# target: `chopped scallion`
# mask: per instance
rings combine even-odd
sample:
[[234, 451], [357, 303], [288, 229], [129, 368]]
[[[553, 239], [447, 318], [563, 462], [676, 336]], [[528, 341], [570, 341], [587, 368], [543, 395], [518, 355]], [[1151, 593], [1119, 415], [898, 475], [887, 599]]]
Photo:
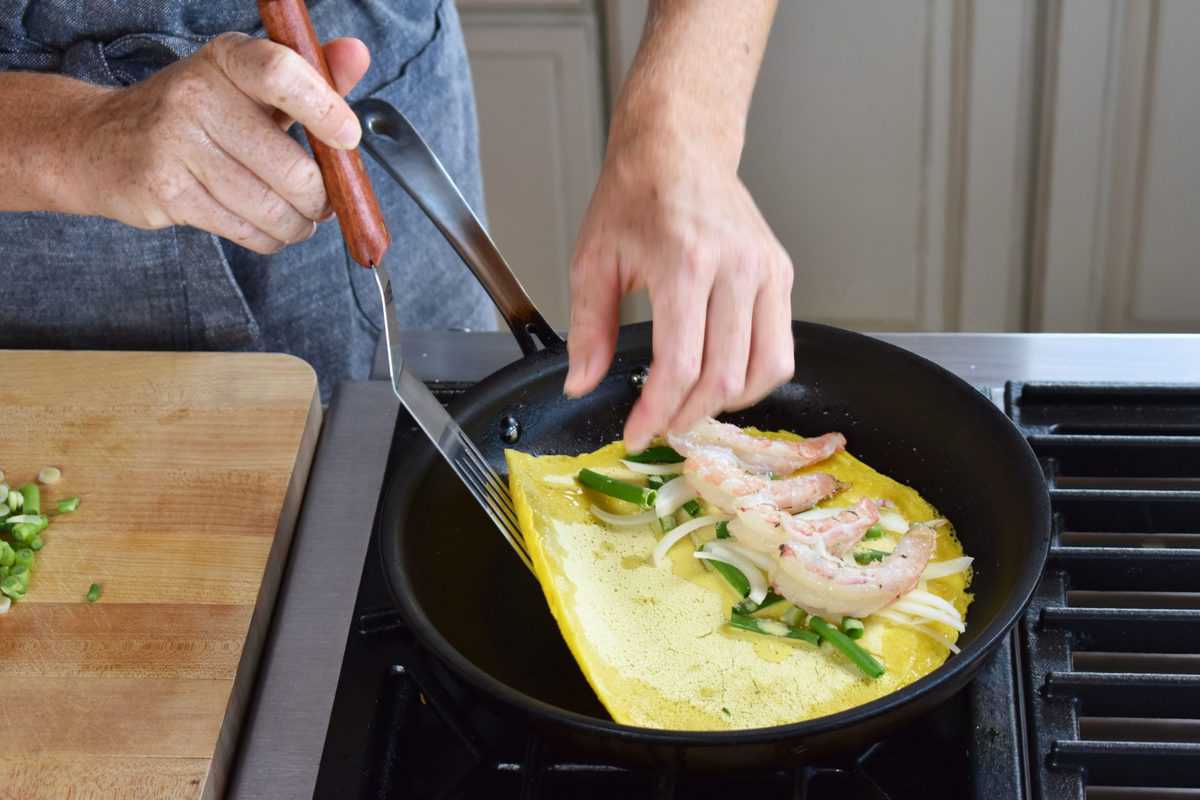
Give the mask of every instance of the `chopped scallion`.
[[694, 499], [686, 502], [682, 507], [689, 515], [694, 518], [700, 516], [702, 510], [698, 501]]
[[861, 620], [851, 617], [846, 617], [842, 619], [841, 627], [842, 631], [850, 638], [856, 640], [863, 637], [865, 630], [865, 626]]
[[777, 620], [761, 619], [749, 616], [733, 611], [731, 614], [730, 623], [733, 627], [748, 631], [776, 637], [802, 640], [815, 645], [819, 643], [819, 636], [811, 631], [788, 625]]
[[79, 507], [80, 499], [77, 495], [57, 501], [56, 507], [59, 513], [68, 513], [73, 512]]
[[89, 603], [94, 603], [100, 599], [102, 589], [100, 584], [96, 583], [92, 583], [86, 595], [86, 601]]
[[884, 530], [880, 524], [876, 523], [867, 530], [864, 536], [864, 540], [872, 540], [882, 538], [884, 534]]
[[585, 468], [580, 471], [578, 479], [583, 486], [603, 494], [627, 501], [645, 508], [653, 508], [658, 493], [654, 490], [634, 485]]
[[716, 526], [716, 539], [726, 539], [730, 538], [727, 521], [721, 521]]
[[822, 638], [839, 650], [867, 676], [873, 678], [877, 678], [884, 674], [885, 668], [869, 653], [846, 635], [818, 616], [812, 616], [809, 621], [809, 626]]
[[627, 455], [625, 459], [636, 463], [657, 464], [669, 464], [680, 463], [684, 461], [684, 457], [672, 448], [664, 445], [651, 447], [637, 454]]
[[865, 565], [882, 560], [891, 554], [889, 552], [872, 549], [854, 552], [855, 561], [860, 565]]

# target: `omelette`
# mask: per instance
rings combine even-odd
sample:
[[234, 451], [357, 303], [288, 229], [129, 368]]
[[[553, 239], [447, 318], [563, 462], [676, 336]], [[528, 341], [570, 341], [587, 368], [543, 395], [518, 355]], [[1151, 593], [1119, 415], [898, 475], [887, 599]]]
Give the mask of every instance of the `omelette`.
[[[759, 728], [793, 723], [835, 713], [887, 695], [933, 671], [947, 659], [963, 626], [937, 611], [930, 620], [897, 611], [943, 607], [963, 622], [971, 599], [969, 562], [951, 527], [915, 490], [879, 473], [843, 449], [792, 474], [832, 476], [837, 490], [817, 504], [817, 509], [849, 509], [869, 497], [883, 509], [867, 544], [877, 557], [894, 550], [910, 524], [934, 521], [932, 555], [917, 587], [925, 605], [909, 600], [857, 619], [823, 615], [833, 627], [855, 625], [856, 645], [878, 662], [881, 674], [870, 676], [830, 641], [806, 631], [801, 639], [787, 636], [808, 616], [774, 593], [757, 609], [711, 561], [696, 553], [719, 535], [716, 525], [706, 525], [679, 539], [656, 564], [654, 551], [666, 535], [660, 522], [614, 525], [596, 515], [652, 514], [632, 503], [584, 487], [577, 479], [583, 470], [599, 473], [622, 483], [645, 485], [648, 479], [628, 459], [624, 446], [616, 442], [589, 454], [535, 456], [507, 449], [510, 488], [537, 579], [564, 638], [594, 692], [617, 723], [666, 730], [722, 730]], [[805, 441], [789, 432], [764, 433], [747, 429], [746, 433], [783, 441]], [[747, 629], [729, 624], [738, 611], [759, 621]], [[705, 516], [714, 509], [700, 498]]]

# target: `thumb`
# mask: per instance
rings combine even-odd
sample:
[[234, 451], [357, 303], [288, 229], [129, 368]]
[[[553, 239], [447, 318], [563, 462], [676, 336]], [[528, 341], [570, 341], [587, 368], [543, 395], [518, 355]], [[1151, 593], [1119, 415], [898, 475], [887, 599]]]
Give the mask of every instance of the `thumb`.
[[569, 370], [564, 386], [565, 395], [579, 398], [594, 389], [605, 375], [613, 357], [619, 323], [620, 287], [615, 263], [593, 259], [579, 262], [572, 270], [570, 327], [567, 340], [569, 361]]

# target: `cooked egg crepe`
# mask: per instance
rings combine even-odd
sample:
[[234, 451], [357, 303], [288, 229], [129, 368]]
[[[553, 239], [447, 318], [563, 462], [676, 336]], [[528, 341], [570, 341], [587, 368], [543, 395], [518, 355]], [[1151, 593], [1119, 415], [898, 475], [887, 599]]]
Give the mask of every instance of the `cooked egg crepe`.
[[[584, 466], [620, 477], [625, 449], [616, 443], [584, 456], [534, 456], [507, 450], [511, 492], [538, 579], [565, 640], [597, 696], [617, 722], [642, 727], [678, 730], [720, 730], [755, 728], [792, 723], [834, 713], [886, 695], [935, 670], [950, 654], [945, 644], [918, 632], [871, 615], [859, 644], [883, 662], [887, 672], [877, 680], [866, 677], [832, 647], [736, 630], [727, 625], [731, 606], [742, 599], [726, 581], [693, 556], [697, 542], [686, 538], [672, 548], [669, 563], [657, 568], [650, 559], [658, 537], [655, 525], [631, 528], [606, 526], [589, 511], [592, 503], [617, 514], [638, 512], [635, 506], [582, 489], [573, 479]], [[909, 523], [935, 519], [938, 513], [912, 489], [878, 473], [845, 451], [800, 472], [827, 472], [850, 487], [819, 505], [826, 507], [850, 506], [864, 497], [888, 500]], [[966, 617], [970, 571], [922, 583], [923, 588], [948, 600]], [[938, 526], [934, 563], [964, 554], [949, 525]], [[952, 642], [958, 637], [954, 629], [936, 622], [924, 627]], [[871, 545], [891, 550], [900, 533], [888, 533]], [[782, 602], [758, 612], [763, 617], [777, 616], [791, 605]], [[711, 527], [695, 535], [700, 543], [714, 536]], [[790, 434], [762, 434], [796, 439]]]

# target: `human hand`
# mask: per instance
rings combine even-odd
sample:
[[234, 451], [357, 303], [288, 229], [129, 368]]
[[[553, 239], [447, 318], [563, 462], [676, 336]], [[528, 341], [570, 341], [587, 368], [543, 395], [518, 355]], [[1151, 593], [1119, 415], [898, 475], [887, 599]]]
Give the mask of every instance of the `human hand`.
[[600, 180], [585, 216], [571, 268], [571, 318], [568, 342], [570, 366], [564, 389], [571, 397], [586, 394], [600, 382], [612, 361], [619, 324], [619, 302], [622, 294], [645, 287], [649, 291], [653, 318], [653, 356], [649, 377], [625, 425], [624, 440], [630, 451], [642, 450], [658, 432], [684, 432], [702, 417], [752, 405], [794, 374], [791, 311], [792, 264], [738, 177], [735, 157], [722, 159], [690, 137], [638, 136], [631, 142], [611, 141]]
[[359, 39], [333, 39], [323, 47], [337, 91], [297, 53], [281, 45], [235, 32], [216, 37], [192, 56], [133, 86], [101, 92], [82, 114], [76, 164], [79, 191], [75, 212], [105, 216], [145, 230], [185, 224], [214, 233], [259, 253], [274, 253], [289, 244], [310, 238], [317, 222], [331, 215], [320, 171], [314, 157], [284, 132], [296, 120], [310, 135], [339, 150], [356, 147], [362, 133], [356, 117], [342, 97], [359, 81], [369, 65], [369, 53]]

